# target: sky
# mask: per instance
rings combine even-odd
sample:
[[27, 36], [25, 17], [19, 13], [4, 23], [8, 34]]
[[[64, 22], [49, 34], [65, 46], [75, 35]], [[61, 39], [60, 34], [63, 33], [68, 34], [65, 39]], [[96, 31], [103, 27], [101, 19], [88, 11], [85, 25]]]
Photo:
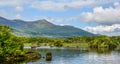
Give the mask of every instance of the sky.
[[14, 19], [19, 19], [27, 21], [33, 21], [43, 19], [45, 19], [54, 24], [63, 26], [66, 25], [71, 25], [76, 27], [90, 32], [95, 34], [99, 34], [111, 36], [116, 36], [120, 35], [120, 0], [0, 0], [0, 16], [5, 18], [13, 20]]

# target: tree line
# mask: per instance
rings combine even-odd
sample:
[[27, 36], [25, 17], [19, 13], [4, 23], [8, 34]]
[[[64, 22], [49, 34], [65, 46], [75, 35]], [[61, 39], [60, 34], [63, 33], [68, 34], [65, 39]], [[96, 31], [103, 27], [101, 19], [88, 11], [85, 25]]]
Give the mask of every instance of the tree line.
[[[114, 48], [116, 48], [120, 46], [120, 36], [110, 36], [112, 37], [108, 36], [103, 35], [99, 36], [78, 36], [63, 38], [54, 38], [40, 37], [28, 37], [30, 38], [25, 37], [21, 37], [21, 41], [22, 40], [24, 44], [27, 43], [29, 43], [33, 45], [34, 44], [38, 45], [39, 46], [53, 46], [60, 47], [64, 46], [68, 44], [73, 44], [74, 45], [75, 44], [85, 44], [88, 46], [86, 47], [95, 48], [111, 48], [109, 49]], [[79, 47], [83, 45], [75, 45]], [[71, 45], [69, 45], [71, 46], [73, 45]], [[84, 48], [84, 45], [83, 46]]]

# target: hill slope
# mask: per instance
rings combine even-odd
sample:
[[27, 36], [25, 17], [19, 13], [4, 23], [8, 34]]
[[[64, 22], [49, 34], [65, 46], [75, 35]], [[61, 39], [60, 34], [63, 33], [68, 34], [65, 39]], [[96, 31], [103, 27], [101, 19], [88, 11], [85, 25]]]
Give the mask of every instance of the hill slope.
[[49, 37], [61, 37], [76, 36], [91, 36], [95, 35], [91, 33], [78, 28], [76, 28], [72, 26], [61, 26], [55, 25], [49, 22], [44, 19], [36, 21], [29, 22], [27, 21], [28, 22], [21, 20], [9, 20], [2, 17], [0, 17], [0, 24], [4, 24], [9, 26], [13, 28], [14, 29], [13, 34], [20, 36], [34, 36]]

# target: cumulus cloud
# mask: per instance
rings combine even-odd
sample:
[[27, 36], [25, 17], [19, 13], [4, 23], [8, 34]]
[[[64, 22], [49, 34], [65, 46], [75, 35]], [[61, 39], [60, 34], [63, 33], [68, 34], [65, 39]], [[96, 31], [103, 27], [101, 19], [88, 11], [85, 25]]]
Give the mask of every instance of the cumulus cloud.
[[34, 1], [31, 7], [41, 10], [48, 11], [55, 11], [68, 10], [81, 8], [86, 7], [92, 7], [101, 6], [106, 4], [110, 4], [119, 0], [108, 0], [110, 1], [104, 0], [68, 0], [70, 1], [66, 0], [55, 1], [53, 0], [45, 0], [41, 1], [37, 0], [35, 1]]
[[84, 30], [91, 32], [95, 34], [100, 34], [112, 36], [113, 35], [120, 35], [120, 24], [114, 24], [110, 26], [105, 25], [107, 26], [100, 25], [100, 26], [91, 27], [89, 26], [84, 28]]
[[114, 7], [103, 8], [102, 6], [97, 7], [93, 8], [93, 12], [84, 12], [75, 16], [64, 18], [56, 18], [48, 17], [44, 18], [52, 22], [55, 21], [63, 22], [70, 21], [74, 20], [73, 21], [75, 20], [76, 21], [80, 21], [93, 22], [94, 23], [95, 22], [99, 24], [110, 25], [120, 23], [120, 2], [114, 2], [113, 5]]
[[24, 8], [20, 6], [17, 6], [15, 9], [15, 11], [19, 12], [23, 12], [24, 10]]
[[88, 22], [96, 22], [100, 24], [104, 24], [109, 25], [113, 24], [120, 23], [120, 3], [119, 2], [115, 2], [117, 3], [114, 3], [115, 8], [111, 7], [107, 8], [99, 7], [95, 7], [93, 10], [93, 12], [83, 12], [81, 15], [81, 19]]

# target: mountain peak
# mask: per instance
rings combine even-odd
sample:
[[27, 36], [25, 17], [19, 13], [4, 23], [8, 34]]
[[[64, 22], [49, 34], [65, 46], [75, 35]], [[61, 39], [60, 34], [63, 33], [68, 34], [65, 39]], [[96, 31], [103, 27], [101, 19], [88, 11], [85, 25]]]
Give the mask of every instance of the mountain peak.
[[[45, 19], [34, 21], [30, 22], [21, 20], [16, 19], [18, 20], [9, 20], [2, 18], [0, 20], [1, 25], [2, 24], [4, 24], [9, 26], [13, 28], [14, 29], [13, 33], [19, 36], [34, 36], [49, 37], [62, 37], [77, 36], [93, 36], [94, 34], [88, 32], [78, 28], [76, 28], [73, 26], [67, 25], [63, 26], [55, 25]], [[4, 20], [6, 21], [3, 21]]]
[[48, 23], [51, 23], [45, 19], [40, 19], [42, 20], [37, 20], [36, 22]]
[[36, 23], [42, 25], [51, 26], [55, 26], [55, 25], [45, 19], [41, 19], [43, 20], [38, 20], [32, 23]]
[[45, 19], [41, 19], [41, 21], [45, 22], [49, 22]]

